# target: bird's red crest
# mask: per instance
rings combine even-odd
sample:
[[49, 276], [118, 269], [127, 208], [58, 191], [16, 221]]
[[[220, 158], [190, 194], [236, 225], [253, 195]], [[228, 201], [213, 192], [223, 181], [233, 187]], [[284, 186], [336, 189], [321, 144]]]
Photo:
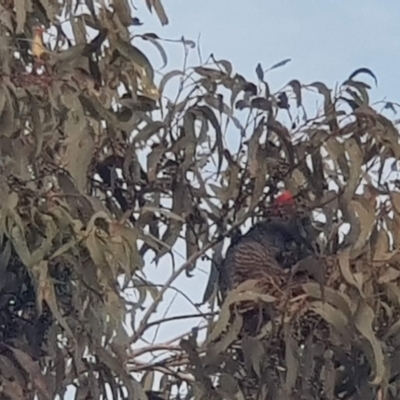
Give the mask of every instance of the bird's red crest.
[[288, 205], [292, 206], [295, 205], [295, 201], [294, 197], [290, 191], [286, 190], [285, 190], [275, 199], [274, 203], [273, 203], [275, 207], [279, 207]]

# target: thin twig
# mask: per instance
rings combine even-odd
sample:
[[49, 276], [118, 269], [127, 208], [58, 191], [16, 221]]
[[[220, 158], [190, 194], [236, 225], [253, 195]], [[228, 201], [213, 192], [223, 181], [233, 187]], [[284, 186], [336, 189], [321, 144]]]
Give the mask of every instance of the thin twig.
[[187, 261], [180, 266], [168, 279], [162, 288], [158, 293], [154, 301], [150, 306], [146, 312], [138, 328], [131, 338], [130, 343], [135, 343], [143, 334], [146, 331], [150, 317], [155, 311], [157, 307], [161, 301], [165, 293], [170, 287], [173, 282], [185, 271], [199, 258], [204, 255], [207, 251], [211, 249], [221, 241], [223, 240], [232, 232], [245, 222], [247, 218], [251, 215], [255, 208], [257, 204], [255, 204], [242, 218], [222, 235], [207, 244], [200, 250], [191, 255]]
[[220, 241], [224, 239], [220, 237], [204, 246], [201, 250], [196, 252], [171, 275], [162, 288], [158, 293], [154, 301], [150, 306], [144, 316], [137, 330], [132, 337], [130, 342], [133, 343], [137, 341], [142, 335], [147, 328], [148, 323], [149, 319], [156, 309], [158, 305], [162, 299], [164, 294], [169, 288], [174, 281], [179, 277], [182, 272], [191, 267], [192, 264], [206, 252], [213, 247]]
[[[179, 345], [163, 344], [154, 344], [156, 345], [152, 345], [144, 347], [134, 352], [134, 357], [139, 357], [147, 353], [150, 353], [156, 351], [160, 351], [165, 350], [170, 352], [177, 351], [183, 351], [181, 347]], [[135, 363], [136, 365], [136, 360]]]
[[[157, 366], [152, 367], [147, 365], [148, 364], [142, 363], [144, 364], [140, 366], [142, 370], [143, 369], [150, 367], [151, 367], [152, 370], [157, 371], [163, 373], [167, 375], [170, 375], [187, 382], [192, 383], [194, 382], [194, 378], [192, 374], [183, 373], [178, 371], [174, 371], [169, 369], [165, 367]], [[135, 368], [133, 368], [128, 371], [130, 372], [138, 372], [134, 370], [136, 369]]]
[[218, 313], [214, 312], [209, 312], [211, 313], [193, 314], [183, 315], [165, 318], [160, 319], [149, 323], [146, 329], [148, 329], [153, 326], [155, 325], [159, 325], [163, 323], [178, 320], [184, 319], [199, 318], [204, 318], [204, 319], [211, 316], [214, 316]]
[[[163, 315], [163, 318], [166, 318], [166, 316], [170, 310], [178, 294], [179, 293], [175, 293], [175, 294], [170, 302], [170, 303], [167, 307]], [[154, 344], [157, 338], [161, 325], [162, 324], [158, 324], [155, 331], [152, 342], [152, 344]], [[147, 324], [147, 328], [148, 330], [148, 326]]]

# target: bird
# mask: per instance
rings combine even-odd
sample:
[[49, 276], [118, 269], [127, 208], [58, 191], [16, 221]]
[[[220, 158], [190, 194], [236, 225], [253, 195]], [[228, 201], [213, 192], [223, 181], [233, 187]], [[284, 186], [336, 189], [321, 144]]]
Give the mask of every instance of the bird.
[[219, 287], [223, 300], [228, 292], [247, 280], [253, 279], [259, 281], [268, 280], [272, 277], [282, 276], [283, 272], [291, 267], [302, 257], [312, 251], [312, 247], [306, 235], [307, 231], [304, 226], [309, 222], [309, 218], [304, 216], [297, 212], [295, 199], [289, 191], [285, 191], [276, 198], [272, 208], [272, 215], [267, 219], [256, 224], [244, 235], [235, 240], [227, 250], [225, 258], [220, 265], [219, 278]]

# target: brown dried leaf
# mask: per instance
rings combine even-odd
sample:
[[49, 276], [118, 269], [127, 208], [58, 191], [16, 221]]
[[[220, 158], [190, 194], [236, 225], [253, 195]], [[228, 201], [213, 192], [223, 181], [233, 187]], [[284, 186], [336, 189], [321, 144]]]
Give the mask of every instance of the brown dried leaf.
[[[17, 224], [7, 227], [8, 232], [6, 231], [11, 239], [13, 244], [13, 246], [23, 264], [24, 264], [28, 267], [32, 266], [31, 261], [31, 254], [28, 248], [26, 240], [24, 236], [23, 232]], [[10, 221], [7, 225], [11, 225]]]
[[[195, 231], [194, 231], [196, 227], [197, 226], [194, 225], [190, 226], [186, 226], [185, 234], [186, 250], [186, 259], [189, 259], [193, 254], [197, 253], [200, 249], [198, 244], [197, 235]], [[195, 268], [197, 263], [195, 262], [193, 265], [192, 271]]]
[[369, 348], [361, 342], [367, 357], [370, 362], [374, 372], [374, 380], [369, 384], [375, 385], [379, 385], [384, 378], [386, 372], [385, 359], [381, 345], [375, 334], [373, 326], [375, 322], [375, 314], [371, 307], [362, 301], [360, 303], [354, 319], [354, 324], [361, 335], [367, 340], [370, 347]]
[[340, 334], [342, 339], [348, 340], [352, 337], [351, 328], [351, 319], [347, 319], [349, 318], [339, 310], [335, 308], [329, 304], [321, 301], [313, 301], [308, 307], [312, 310], [318, 314], [328, 322], [328, 324], [332, 326], [338, 334]]
[[146, 395], [141, 385], [130, 375], [126, 372], [125, 365], [125, 361], [111, 354], [105, 349], [101, 345], [94, 344], [96, 353], [100, 358], [104, 364], [117, 374], [122, 381], [126, 388], [128, 392], [128, 396], [133, 399], [144, 400], [148, 400]]
[[[237, 198], [240, 191], [240, 185], [239, 181], [240, 175], [240, 167], [238, 163], [234, 162], [230, 154], [228, 157], [224, 157], [228, 160], [229, 167], [224, 175], [228, 182], [228, 185], [218, 197], [225, 204], [228, 200]], [[228, 150], [225, 150], [225, 156], [227, 153]], [[211, 187], [211, 184], [208, 185]]]
[[209, 120], [215, 131], [216, 135], [216, 145], [218, 152], [219, 159], [218, 164], [217, 173], [219, 174], [220, 172], [223, 160], [223, 154], [224, 150], [221, 127], [214, 113], [210, 107], [206, 106], [197, 106], [195, 111], [199, 111], [203, 113], [205, 117]]
[[120, 21], [124, 27], [129, 27], [132, 23], [131, 12], [131, 8], [127, 0], [113, 0], [113, 1], [112, 5]]
[[260, 379], [261, 377], [262, 370], [265, 354], [265, 350], [263, 346], [261, 341], [253, 337], [245, 336], [242, 340], [242, 344], [241, 342], [244, 357], [244, 361], [248, 372], [251, 374], [253, 370]]
[[76, 43], [79, 44], [86, 43], [86, 28], [84, 19], [81, 15], [71, 19], [71, 25]]
[[395, 281], [400, 277], [400, 271], [397, 270], [397, 269], [390, 267], [385, 271], [385, 272], [380, 275], [377, 281], [377, 282], [381, 284], [390, 282]]
[[307, 294], [313, 298], [329, 303], [343, 313], [346, 317], [350, 319], [352, 315], [352, 303], [349, 297], [345, 294], [326, 286], [322, 287], [321, 291], [321, 285], [313, 282], [309, 282], [302, 285], [303, 289]]
[[262, 294], [256, 290], [258, 282], [254, 280], [247, 280], [234, 289], [229, 292], [221, 308], [218, 320], [212, 331], [209, 335], [206, 342], [210, 343], [219, 337], [228, 325], [231, 313], [230, 311], [231, 305], [249, 301], [256, 302], [272, 303], [276, 301], [276, 298], [267, 294]]
[[[111, 224], [110, 229], [110, 234], [115, 237], [119, 237], [123, 242], [124, 254], [128, 257], [128, 261], [127, 265], [129, 265], [131, 269], [130, 270], [131, 273], [135, 271], [139, 268], [143, 268], [144, 264], [142, 259], [139, 255], [139, 253], [137, 245], [137, 241], [140, 235], [136, 228], [131, 228], [126, 226], [119, 223], [120, 224]], [[119, 255], [115, 254], [117, 260]]]
[[243, 394], [237, 381], [234, 376], [230, 375], [232, 374], [222, 373], [219, 381], [220, 387], [219, 393], [220, 392], [225, 396], [229, 396], [223, 398], [237, 399], [244, 399]]
[[297, 341], [294, 337], [294, 333], [290, 324], [285, 324], [284, 328], [285, 350], [285, 358], [287, 369], [286, 373], [285, 386], [287, 393], [291, 393], [295, 385], [299, 372], [300, 363], [297, 355], [298, 353], [298, 346]]
[[0, 84], [0, 115], [2, 114], [7, 101], [8, 101], [7, 93], [8, 89], [4, 84]]
[[251, 177], [256, 177], [261, 173], [260, 159], [259, 155], [260, 145], [260, 138], [264, 131], [264, 118], [261, 118], [250, 139], [248, 142], [248, 170]]
[[375, 241], [373, 249], [373, 260], [376, 261], [386, 261], [390, 259], [394, 254], [395, 253], [390, 251], [390, 241], [388, 233], [382, 226], [377, 233], [376, 241]]
[[48, 261], [43, 260], [37, 264], [32, 267], [32, 273], [35, 277], [37, 282], [37, 302], [40, 312], [42, 309], [42, 305], [45, 301], [52, 313], [54, 317], [62, 327], [65, 331], [71, 340], [74, 340], [74, 336], [71, 329], [68, 324], [66, 320], [60, 311], [58, 304], [57, 299], [55, 292], [54, 285], [49, 275], [48, 268]]
[[154, 376], [155, 372], [153, 371], [146, 371], [143, 375], [143, 376], [140, 383], [144, 390], [150, 390], [153, 388], [154, 382]]
[[352, 200], [349, 205], [349, 209], [353, 214], [357, 215], [359, 223], [360, 230], [354, 243], [352, 243], [352, 247], [351, 256], [354, 257], [363, 249], [367, 242], [370, 237], [376, 222], [375, 215], [375, 209], [374, 204], [369, 204], [365, 201], [361, 202], [362, 201]]
[[17, 348], [11, 347], [7, 347], [12, 351], [15, 357], [24, 369], [29, 375], [30, 381], [38, 392], [43, 400], [52, 400], [53, 398], [51, 391], [49, 387], [48, 382], [46, 382], [45, 377], [42, 373], [41, 369], [38, 363], [33, 360], [29, 355]]
[[162, 157], [166, 150], [166, 148], [161, 144], [157, 144], [152, 147], [152, 151], [148, 154], [147, 159], [147, 171], [148, 182], [152, 182], [156, 180], [159, 166], [159, 163]]
[[115, 45], [120, 54], [128, 60], [131, 61], [134, 66], [136, 71], [140, 76], [142, 81], [142, 85], [145, 92], [145, 95], [151, 98], [158, 99], [160, 94], [159, 89], [155, 86], [154, 81], [154, 70], [149, 60], [145, 54], [140, 50], [134, 46], [130, 43], [123, 40], [116, 40]]
[[215, 341], [218, 337], [219, 340], [209, 345], [207, 353], [212, 356], [220, 354], [226, 351], [232, 343], [234, 343], [238, 338], [243, 326], [243, 317], [241, 314], [234, 312], [234, 318], [232, 322], [227, 329], [227, 331], [223, 333], [221, 331], [221, 337], [214, 336]]
[[348, 283], [356, 288], [361, 296], [363, 297], [363, 285], [364, 283], [362, 277], [353, 273], [350, 268], [350, 261], [349, 254], [350, 250], [346, 248], [346, 250], [339, 254], [338, 257], [339, 266], [343, 277]]
[[361, 149], [355, 139], [352, 138], [345, 141], [344, 146], [346, 152], [347, 152], [350, 162], [350, 174], [346, 184], [345, 190], [343, 195], [344, 201], [348, 203], [352, 199], [355, 192], [362, 178], [363, 154]]
[[56, 15], [60, 12], [61, 4], [56, 1], [52, 0], [40, 0], [40, 3], [46, 15], [50, 22], [55, 23], [57, 20], [58, 15]]
[[1, 131], [1, 136], [7, 137], [11, 137], [16, 127], [18, 106], [13, 100], [13, 96], [9, 89], [4, 84], [1, 88], [1, 91], [5, 97], [5, 99], [1, 101], [3, 102], [0, 116], [0, 124], [2, 128]]
[[397, 251], [400, 247], [400, 193], [398, 192], [390, 192], [390, 200], [391, 200], [394, 213], [393, 219], [391, 219], [387, 218], [387, 222], [386, 222], [391, 229], [390, 230], [393, 235], [393, 248]]
[[111, 270], [106, 254], [107, 246], [105, 241], [106, 239], [106, 235], [100, 233], [100, 230], [96, 229], [90, 229], [85, 242], [86, 246], [94, 263], [98, 269], [98, 275], [101, 280], [106, 283], [105, 285], [113, 287], [116, 276], [115, 277], [116, 271]]
[[146, 0], [146, 3], [150, 12], [152, 12], [152, 8], [154, 8], [158, 17], [160, 21], [163, 26], [168, 24], [170, 22], [169, 21], [163, 6], [160, 0]]
[[92, 161], [92, 156], [95, 150], [95, 144], [91, 136], [86, 128], [86, 121], [82, 118], [76, 117], [70, 111], [70, 115], [63, 127], [68, 134], [63, 144], [64, 149], [63, 162], [66, 169], [74, 180], [77, 188], [79, 192], [85, 193], [87, 186], [87, 175], [88, 169]]
[[26, 17], [28, 9], [32, 9], [32, 5], [31, 4], [29, 8], [28, 6], [29, 3], [30, 5], [30, 1], [22, 0], [15, 0], [14, 3], [15, 8], [16, 12], [16, 31], [15, 29], [16, 34], [20, 34], [24, 32], [24, 28], [26, 20]]
[[[179, 181], [175, 183], [172, 199], [172, 213], [176, 215], [181, 215], [184, 220], [190, 214], [193, 206], [192, 204], [190, 195], [187, 189], [187, 182], [183, 180]], [[174, 220], [170, 220], [166, 230], [161, 239], [161, 240], [165, 246], [161, 249], [156, 258], [157, 261], [165, 254], [170, 251], [171, 247], [175, 244], [180, 235], [183, 225], [183, 221]], [[194, 268], [195, 264], [192, 267], [187, 269], [186, 272], [187, 273]]]

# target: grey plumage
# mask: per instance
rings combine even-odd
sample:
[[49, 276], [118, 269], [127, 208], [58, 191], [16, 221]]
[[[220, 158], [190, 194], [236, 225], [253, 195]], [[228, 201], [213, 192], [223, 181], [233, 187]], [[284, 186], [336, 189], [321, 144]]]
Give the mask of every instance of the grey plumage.
[[284, 221], [278, 218], [258, 223], [251, 228], [246, 234], [242, 236], [228, 248], [225, 258], [220, 268], [220, 275], [219, 284], [222, 295], [225, 297], [227, 291], [232, 289], [244, 281], [251, 279], [262, 280], [272, 274], [280, 274], [283, 269], [291, 267], [294, 262], [310, 249], [309, 244], [298, 228], [298, 224], [295, 219]]

